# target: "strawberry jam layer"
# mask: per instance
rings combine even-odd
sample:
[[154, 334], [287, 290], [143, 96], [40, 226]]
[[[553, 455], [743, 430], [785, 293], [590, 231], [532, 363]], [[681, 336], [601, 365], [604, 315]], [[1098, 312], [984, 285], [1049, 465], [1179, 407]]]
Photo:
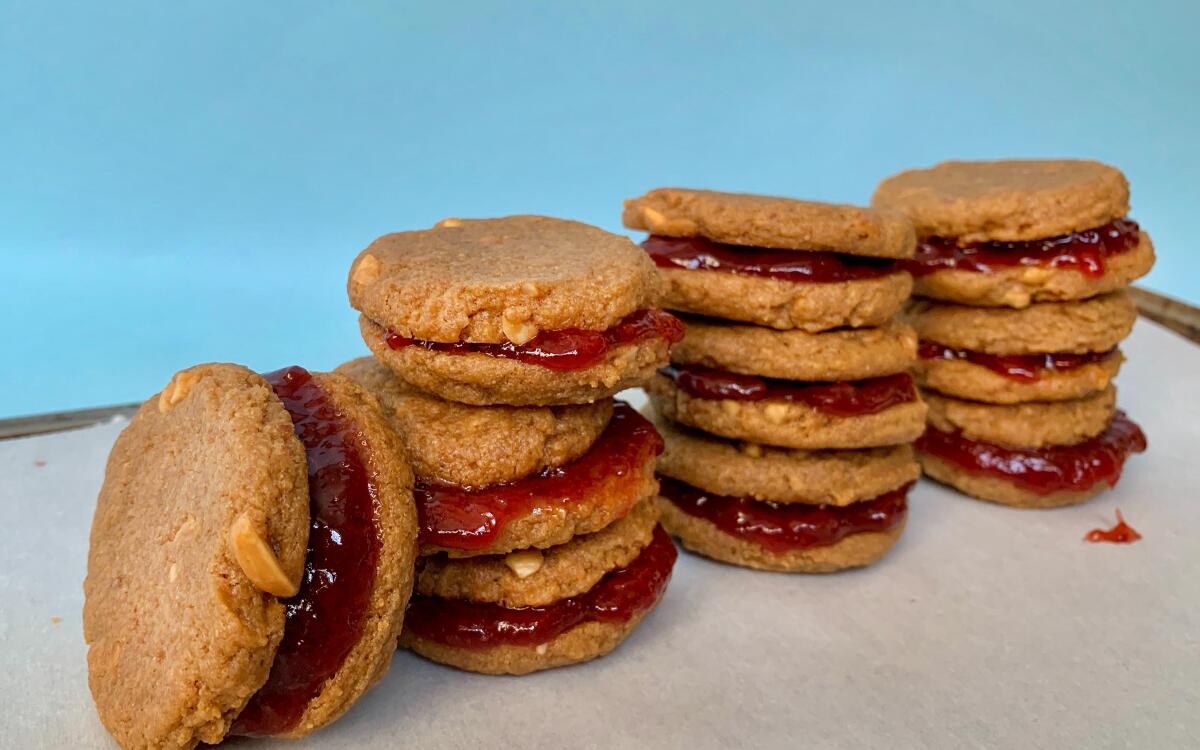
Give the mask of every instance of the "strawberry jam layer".
[[1103, 361], [1115, 353], [1116, 349], [1103, 352], [1078, 354], [1066, 353], [1047, 353], [1023, 355], [997, 355], [948, 347], [936, 342], [921, 340], [918, 350], [920, 358], [932, 360], [960, 360], [984, 367], [1003, 376], [1019, 381], [1034, 382], [1047, 374], [1072, 370]]
[[388, 329], [384, 340], [393, 351], [414, 345], [435, 352], [454, 354], [479, 354], [516, 360], [556, 371], [572, 371], [585, 369], [601, 363], [612, 349], [658, 339], [674, 344], [682, 339], [684, 331], [683, 323], [665, 311], [657, 309], [647, 309], [633, 312], [611, 328], [603, 331], [595, 331], [573, 328], [541, 332], [525, 344], [517, 345], [510, 342], [491, 344], [463, 342], [436, 342], [407, 338]]
[[1119, 410], [1106, 431], [1094, 438], [1076, 445], [1035, 448], [1010, 447], [971, 439], [957, 432], [945, 432], [930, 427], [916, 443], [917, 449], [967, 471], [1006, 480], [1023, 489], [1041, 495], [1063, 492], [1080, 492], [1089, 490], [1102, 481], [1114, 487], [1121, 475], [1124, 463], [1130, 454], [1143, 452], [1148, 444], [1142, 429]]
[[299, 593], [285, 602], [285, 629], [267, 680], [235, 721], [231, 733], [245, 735], [270, 735], [285, 732], [295, 724], [327, 679], [334, 676], [364, 632], [381, 545], [377, 523], [375, 493], [360, 448], [361, 434], [335, 406], [309, 372], [299, 367], [289, 367], [264, 376], [291, 415], [296, 434], [306, 449], [310, 494], [310, 523], [308, 553]]
[[784, 554], [791, 551], [832, 545], [852, 534], [889, 531], [904, 521], [907, 511], [906, 496], [911, 484], [872, 499], [845, 506], [785, 504], [755, 500], [747, 497], [728, 497], [707, 492], [674, 479], [660, 476], [660, 495], [689, 515], [706, 520], [726, 534], [761, 546], [777, 554]]
[[757, 401], [778, 401], [804, 404], [829, 415], [840, 417], [864, 416], [877, 413], [898, 405], [915, 401], [917, 394], [911, 376], [905, 373], [851, 382], [814, 383], [779, 380], [688, 365], [672, 365], [658, 370], [660, 374], [672, 380], [682, 391], [695, 398], [717, 400]]
[[623, 623], [654, 606], [661, 597], [668, 583], [677, 555], [676, 547], [661, 527], [656, 527], [650, 544], [627, 566], [610, 571], [586, 593], [563, 599], [546, 606], [513, 608], [419, 595], [413, 596], [405, 618], [405, 628], [420, 638], [459, 648], [487, 648], [504, 645], [535, 646], [548, 642], [575, 626], [588, 621]]
[[893, 261], [827, 252], [771, 249], [718, 243], [702, 238], [676, 238], [653, 235], [642, 242], [642, 247], [660, 268], [688, 270], [706, 270], [779, 279], [795, 283], [827, 283], [874, 279], [894, 273], [897, 269]]
[[1012, 266], [1037, 266], [1045, 268], [1073, 269], [1091, 277], [1103, 276], [1106, 258], [1133, 249], [1139, 244], [1140, 228], [1135, 221], [1121, 219], [1100, 227], [1046, 239], [1020, 242], [991, 242], [960, 246], [954, 238], [930, 237], [919, 241], [914, 259], [901, 261], [901, 266], [914, 275], [919, 276], [943, 270], [986, 272]]
[[552, 513], [561, 508], [605, 494], [631, 496], [642, 481], [649, 462], [663, 450], [663, 441], [651, 424], [626, 403], [617, 401], [609, 424], [587, 453], [574, 461], [513, 482], [477, 488], [438, 483], [418, 483], [414, 490], [420, 522], [419, 540], [422, 544], [448, 549], [480, 551], [493, 545], [505, 526], [513, 520], [542, 512]]

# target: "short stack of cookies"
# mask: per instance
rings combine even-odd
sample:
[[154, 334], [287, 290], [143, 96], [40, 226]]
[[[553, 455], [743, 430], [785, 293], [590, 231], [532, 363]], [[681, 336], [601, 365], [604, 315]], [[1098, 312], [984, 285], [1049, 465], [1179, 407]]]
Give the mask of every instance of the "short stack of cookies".
[[665, 307], [684, 315], [686, 334], [649, 385], [650, 415], [667, 443], [658, 467], [662, 486], [659, 502], [663, 525], [690, 550], [721, 561], [764, 570], [823, 573], [869, 564], [881, 558], [900, 536], [907, 517], [907, 491], [920, 474], [911, 444], [924, 429], [926, 409], [908, 372], [916, 358], [916, 334], [894, 317], [911, 293], [911, 277], [896, 265], [914, 254], [915, 238], [910, 222], [898, 212], [762, 196], [681, 189], [659, 189], [625, 202], [624, 225], [651, 233], [641, 246], [658, 267], [665, 284]]
[[1091, 160], [1013, 160], [990, 162], [950, 162], [897, 174], [880, 184], [872, 202], [904, 212], [912, 219], [919, 237], [917, 256], [906, 265], [915, 277], [915, 299], [905, 314], [920, 336], [920, 358], [916, 373], [929, 407], [929, 428], [917, 446], [925, 474], [977, 498], [1017, 507], [1054, 507], [1079, 503], [1116, 484], [1128, 455], [1146, 449], [1145, 435], [1117, 407], [1113, 380], [1124, 358], [1117, 346], [1131, 331], [1137, 312], [1124, 287], [1150, 270], [1155, 256], [1150, 237], [1128, 218], [1130, 189], [1121, 171]]
[[518, 674], [585, 661], [613, 650], [661, 598], [676, 558], [675, 546], [657, 524], [655, 463], [663, 442], [648, 421], [613, 394], [644, 382], [667, 361], [669, 345], [683, 336], [680, 322], [657, 307], [662, 289], [652, 262], [629, 240], [580, 223], [528, 216], [484, 220], [447, 220], [430, 230], [395, 233], [376, 240], [353, 262], [348, 283], [349, 302], [361, 313], [361, 334], [375, 356], [348, 362], [338, 369], [377, 395], [409, 452], [415, 471], [421, 559], [400, 643], [431, 660], [476, 672]]

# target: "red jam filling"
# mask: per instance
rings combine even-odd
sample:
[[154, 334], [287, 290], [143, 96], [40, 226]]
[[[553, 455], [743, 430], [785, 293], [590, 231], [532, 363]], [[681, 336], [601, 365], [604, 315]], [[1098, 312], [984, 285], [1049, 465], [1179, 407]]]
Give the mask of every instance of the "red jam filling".
[[609, 424], [586, 454], [570, 463], [512, 482], [481, 488], [464, 487], [448, 484], [419, 482], [414, 489], [420, 524], [419, 540], [422, 544], [450, 549], [476, 551], [491, 547], [509, 521], [538, 512], [549, 512], [598, 495], [603, 487], [609, 493], [633, 492], [649, 462], [663, 450], [663, 441], [651, 424], [626, 403], [617, 401]]
[[410, 346], [417, 346], [431, 351], [454, 354], [480, 354], [511, 359], [557, 371], [571, 371], [585, 369], [600, 363], [612, 348], [641, 343], [654, 339], [662, 339], [674, 344], [683, 338], [684, 330], [682, 322], [665, 311], [657, 309], [647, 309], [633, 312], [611, 328], [603, 331], [595, 331], [573, 328], [541, 332], [525, 344], [517, 345], [510, 342], [495, 344], [460, 342], [443, 343], [407, 338], [389, 330], [385, 334], [385, 342], [394, 351]]
[[919, 345], [919, 356], [924, 359], [961, 360], [984, 367], [1010, 379], [1028, 382], [1035, 382], [1048, 373], [1073, 370], [1088, 364], [1098, 363], [1112, 355], [1115, 349], [1103, 352], [1078, 354], [1064, 353], [1052, 353], [1021, 355], [997, 355], [948, 347], [935, 342], [922, 340]]
[[534, 646], [548, 642], [578, 624], [589, 621], [623, 623], [652, 607], [661, 597], [668, 583], [677, 554], [674, 544], [661, 527], [656, 527], [650, 544], [627, 566], [610, 571], [591, 589], [584, 594], [563, 599], [546, 606], [513, 608], [419, 595], [413, 596], [405, 618], [405, 628], [421, 638], [459, 648], [488, 648], [502, 645]]
[[694, 398], [721, 400], [756, 401], [781, 401], [804, 404], [829, 415], [840, 417], [860, 416], [878, 413], [894, 406], [915, 401], [917, 396], [911, 375], [904, 373], [853, 382], [813, 383], [778, 380], [694, 366], [671, 365], [658, 371], [670, 379], [683, 391]]
[[911, 484], [872, 499], [845, 506], [785, 504], [755, 500], [747, 497], [730, 497], [709, 493], [674, 479], [660, 476], [660, 495], [688, 514], [708, 521], [727, 534], [759, 545], [777, 554], [784, 554], [790, 551], [832, 545], [852, 534], [872, 532], [885, 532], [894, 528], [904, 520], [907, 510], [906, 496]]
[[1115, 486], [1121, 474], [1125, 460], [1130, 454], [1143, 452], [1148, 444], [1142, 429], [1119, 410], [1105, 432], [1087, 441], [1075, 445], [1038, 448], [1011, 447], [970, 439], [957, 432], [945, 432], [929, 427], [916, 444], [917, 449], [968, 471], [1004, 479], [1026, 490], [1041, 495], [1067, 491], [1087, 491], [1100, 482]]
[[827, 252], [772, 249], [718, 243], [702, 238], [676, 238], [652, 235], [640, 244], [659, 268], [721, 271], [729, 273], [774, 278], [795, 283], [825, 283], [875, 279], [897, 271], [894, 261]]
[[364, 631], [381, 545], [377, 527], [375, 491], [360, 451], [361, 435], [337, 408], [309, 372], [299, 367], [289, 367], [264, 376], [290, 413], [297, 435], [305, 447], [308, 465], [311, 516], [308, 553], [299, 593], [285, 602], [285, 629], [267, 681], [233, 723], [233, 735], [276, 735], [292, 728], [326, 681], [336, 673]]
[[1097, 543], [1104, 542], [1118, 544], [1130, 544], [1142, 539], [1142, 535], [1126, 523], [1119, 509], [1116, 509], [1117, 524], [1108, 530], [1096, 528], [1090, 531], [1085, 535], [1084, 540], [1088, 542]]
[[1005, 267], [1020, 266], [1072, 269], [1091, 277], [1100, 277], [1104, 272], [1107, 257], [1133, 249], [1139, 244], [1140, 226], [1132, 220], [1120, 219], [1103, 226], [1047, 239], [1019, 242], [991, 242], [960, 246], [955, 238], [931, 237], [919, 241], [914, 259], [901, 261], [901, 266], [917, 277], [943, 270], [986, 272]]

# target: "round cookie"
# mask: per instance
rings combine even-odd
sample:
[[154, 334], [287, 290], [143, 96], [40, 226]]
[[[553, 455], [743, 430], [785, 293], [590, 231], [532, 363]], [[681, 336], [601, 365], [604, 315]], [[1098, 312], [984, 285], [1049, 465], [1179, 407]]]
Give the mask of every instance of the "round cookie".
[[602, 433], [612, 414], [611, 398], [585, 405], [548, 407], [468, 406], [434, 397], [412, 388], [374, 357], [363, 357], [340, 365], [336, 371], [350, 377], [371, 391], [378, 399], [390, 421], [403, 440], [418, 480], [479, 487], [518, 480], [546, 469], [562, 466], [582, 456]]
[[690, 515], [665, 499], [659, 498], [660, 522], [686, 549], [712, 559], [744, 567], [773, 572], [826, 573], [868, 565], [882, 558], [902, 534], [904, 522], [886, 532], [866, 532], [852, 534], [831, 545], [793, 550], [785, 553], [778, 553], [752, 542], [729, 535], [707, 520]]
[[648, 612], [643, 612], [624, 622], [607, 622], [591, 621], [581, 623], [545, 643], [537, 645], [501, 645], [485, 649], [460, 648], [422, 638], [406, 630], [402, 634], [398, 644], [429, 660], [470, 672], [495, 675], [520, 675], [585, 662], [608, 654], [624, 641], [637, 627]]
[[1003, 479], [968, 471], [930, 454], [919, 452], [918, 457], [925, 475], [943, 484], [950, 486], [971, 497], [1013, 507], [1036, 509], [1062, 507], [1081, 503], [1109, 489], [1106, 483], [1100, 481], [1085, 491], [1057, 491], [1047, 494], [1040, 494], [1023, 488]]
[[961, 432], [970, 439], [1016, 447], [1037, 448], [1054, 445], [1072, 445], [1089, 439], [1105, 431], [1115, 413], [1116, 389], [1110, 386], [1103, 391], [1090, 397], [1068, 401], [1036, 402], [1006, 405], [988, 404], [956, 399], [929, 392], [924, 394], [928, 409], [928, 422], [931, 427], [944, 432]]
[[371, 351], [410, 384], [444, 398], [475, 404], [537, 405], [591, 403], [637, 383], [665, 359], [671, 335], [657, 329], [635, 339], [605, 344], [599, 360], [566, 372], [496, 352], [438, 350], [438, 345], [495, 345], [517, 347], [540, 342], [552, 332], [608, 332], [633, 313], [657, 306], [661, 284], [652, 261], [628, 239], [580, 223], [533, 216], [516, 216], [499, 219], [446, 221], [434, 229], [384, 235], [359, 254], [351, 268], [347, 285], [351, 305], [362, 313], [360, 328]]
[[1034, 401], [1065, 401], [1084, 398], [1106, 390], [1115, 378], [1124, 359], [1118, 350], [1099, 360], [1068, 369], [1042, 372], [1035, 381], [1011, 378], [983, 366], [965, 360], [951, 359], [919, 359], [912, 373], [920, 386], [948, 396], [996, 404], [1016, 404]]
[[626, 227], [671, 237], [704, 237], [717, 242], [755, 247], [834, 252], [873, 257], [900, 259], [912, 257], [916, 240], [913, 229], [903, 214], [891, 210], [822, 203], [779, 197], [676, 188], [660, 188], [626, 201], [622, 218]]
[[792, 450], [720, 439], [682, 427], [653, 414], [652, 419], [667, 445], [659, 459], [658, 472], [715, 494], [786, 503], [824, 504], [842, 506], [876, 497], [915, 481], [921, 473], [910, 444], [861, 450]]
[[191, 748], [198, 742], [219, 743], [233, 719], [266, 679], [284, 629], [284, 604], [251, 583], [229, 550], [233, 525], [243, 516], [274, 553], [285, 579], [296, 582], [303, 570], [308, 533], [308, 490], [305, 454], [283, 406], [263, 378], [237, 365], [211, 364], [180, 371], [162, 392], [145, 402], [112, 447], [91, 530], [83, 615], [90, 687], [101, 721], [123, 747]]
[[453, 559], [440, 554], [419, 560], [416, 590], [421, 595], [497, 604], [509, 608], [546, 606], [556, 601], [587, 592], [609, 571], [629, 564], [650, 543], [657, 520], [657, 510], [653, 498], [648, 497], [637, 504], [627, 516], [596, 532], [575, 537], [563, 544], [543, 550], [519, 550], [508, 555]]
[[646, 387], [656, 411], [668, 419], [722, 437], [789, 448], [808, 449], [846, 449], [878, 447], [912, 442], [924, 431], [926, 409], [919, 397], [872, 414], [845, 417], [833, 416], [802, 403], [782, 401], [741, 401], [729, 399], [704, 399], [691, 396], [662, 374], [655, 374]]
[[1137, 318], [1137, 309], [1127, 292], [1121, 291], [1078, 301], [1035, 304], [1022, 309], [986, 308], [957, 304], [948, 304], [916, 299], [909, 304], [901, 317], [915, 329], [920, 340], [931, 341], [953, 348], [1003, 355], [1104, 352], [1113, 349], [1130, 333]]
[[947, 161], [930, 168], [907, 170], [884, 180], [876, 190], [871, 204], [903, 211], [913, 222], [918, 236], [954, 237], [962, 242], [1025, 241], [1058, 236], [1099, 226], [1126, 216], [1129, 210], [1129, 186], [1123, 174], [1113, 167], [1089, 160], [1003, 160], [999, 161]]
[[1149, 272], [1155, 261], [1154, 248], [1148, 234], [1141, 231], [1137, 247], [1105, 257], [1103, 274], [1091, 276], [1070, 268], [1048, 268], [1037, 266], [1018, 266], [998, 268], [986, 272], [952, 269], [939, 270], [914, 277], [913, 291], [916, 296], [980, 306], [1023, 308], [1035, 303], [1080, 300], [1121, 289]]
[[781, 331], [705, 318], [691, 317], [685, 319], [685, 337], [671, 349], [671, 359], [676, 363], [708, 367], [732, 372], [799, 381], [830, 380], [858, 380], [902, 372], [911, 367], [916, 357], [917, 337], [912, 327], [891, 319], [878, 328], [853, 328], [814, 333], [799, 330]]
[[868, 327], [884, 325], [894, 316], [912, 292], [913, 280], [909, 274], [899, 270], [877, 278], [825, 283], [797, 283], [781, 279], [705, 270], [660, 268], [659, 272], [665, 284], [663, 304], [668, 309], [698, 315], [740, 321], [782, 330], [796, 329], [812, 333], [843, 327]]

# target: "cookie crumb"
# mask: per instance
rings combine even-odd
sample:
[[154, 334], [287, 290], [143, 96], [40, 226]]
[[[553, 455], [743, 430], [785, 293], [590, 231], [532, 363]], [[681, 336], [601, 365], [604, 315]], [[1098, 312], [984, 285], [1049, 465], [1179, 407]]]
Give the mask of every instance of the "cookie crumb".
[[40, 468], [45, 467], [48, 462], [44, 459], [38, 459], [34, 461], [35, 467]]
[[49, 619], [51, 620], [52, 624], [57, 625], [61, 623], [62, 621], [62, 617], [58, 616], [53, 616]]

